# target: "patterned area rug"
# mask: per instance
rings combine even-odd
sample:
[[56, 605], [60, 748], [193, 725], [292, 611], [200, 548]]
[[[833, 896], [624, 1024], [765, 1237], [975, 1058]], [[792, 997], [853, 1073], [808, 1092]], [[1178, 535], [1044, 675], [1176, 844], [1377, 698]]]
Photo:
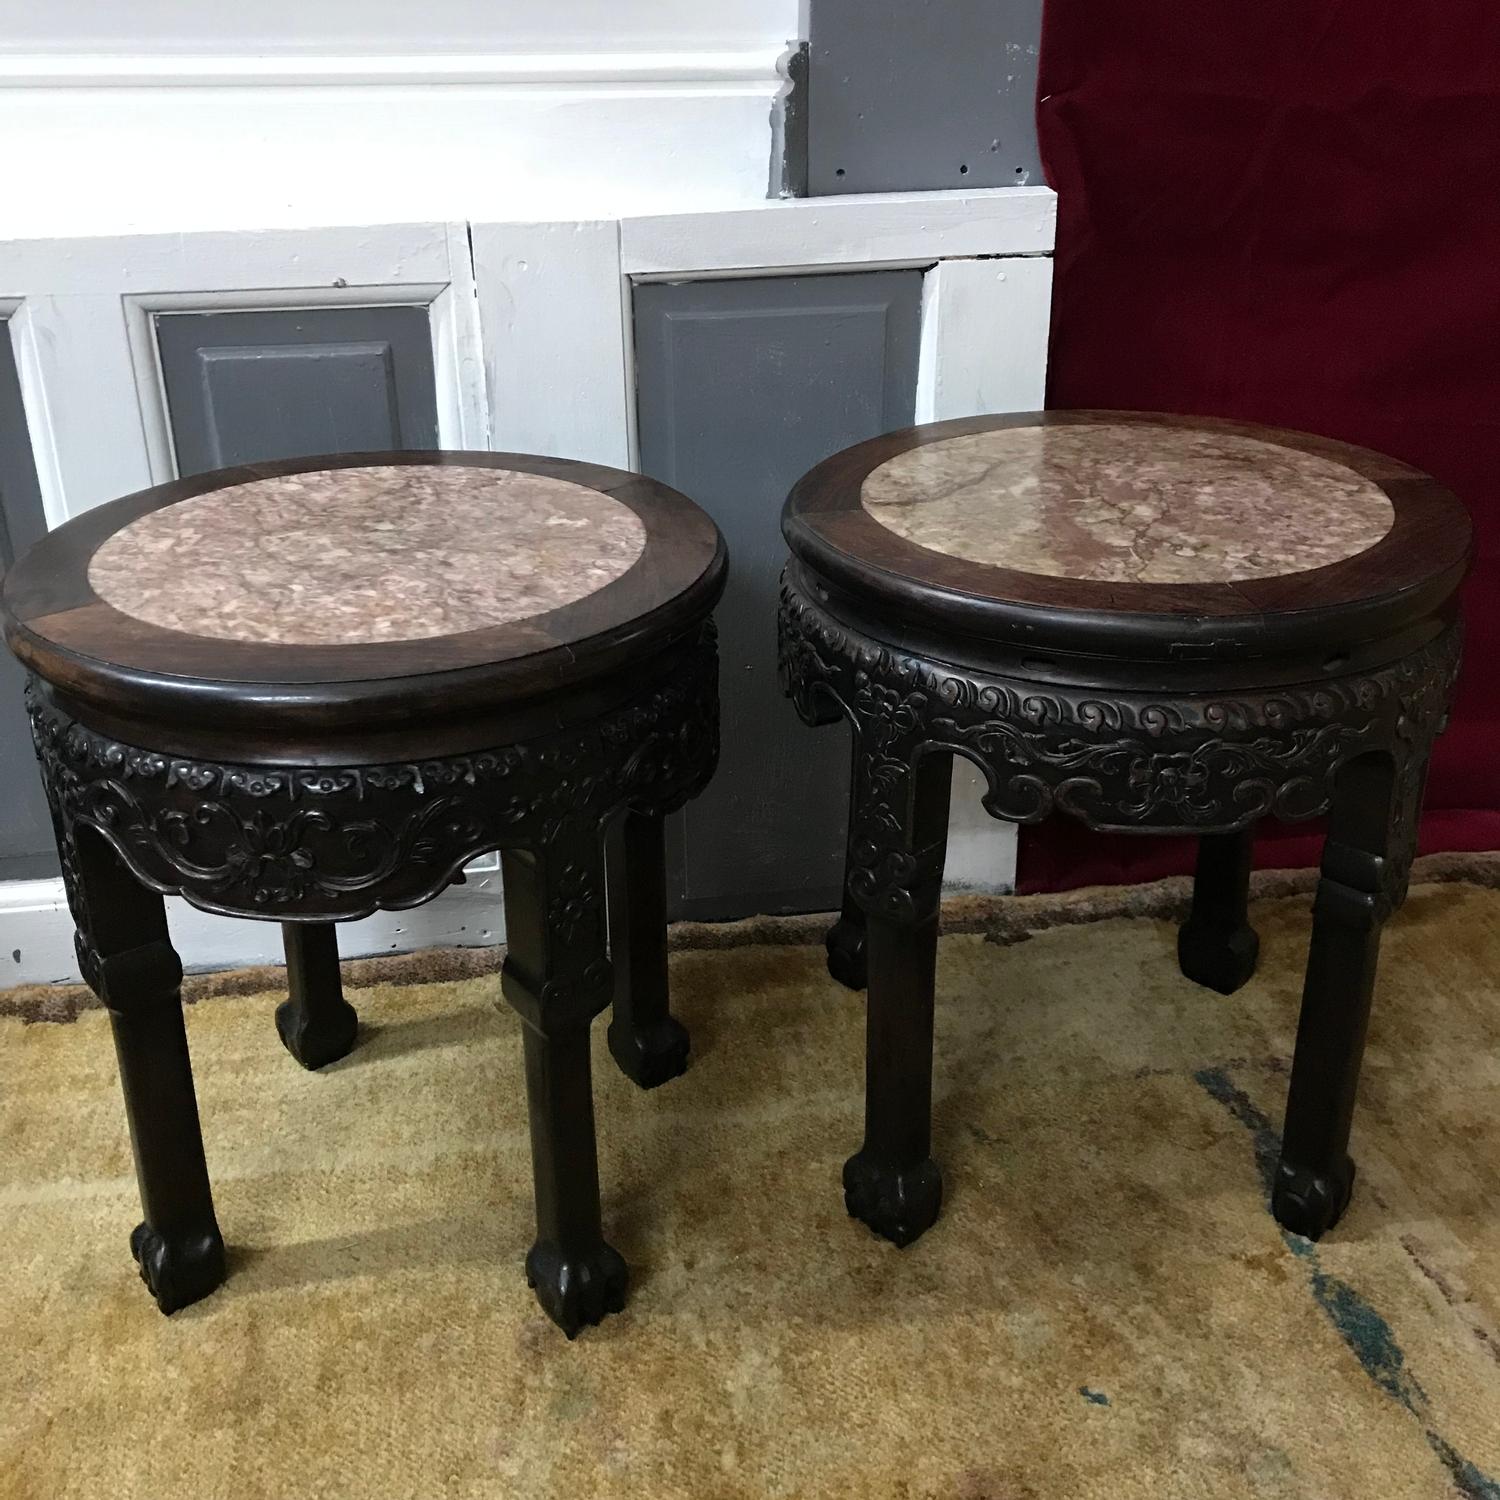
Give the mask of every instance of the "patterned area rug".
[[1310, 916], [1305, 894], [1259, 900], [1262, 971], [1232, 1000], [1193, 987], [1175, 972], [1173, 927], [1158, 915], [1044, 922], [944, 937], [940, 959], [935, 1141], [949, 1193], [937, 1228], [905, 1252], [879, 1242], [842, 1213], [837, 1174], [859, 1135], [863, 1003], [826, 979], [816, 946], [790, 943], [683, 949], [672, 957], [677, 1008], [694, 1033], [690, 1074], [649, 1096], [634, 1091], [597, 1050], [596, 1081], [607, 1230], [635, 1272], [626, 1312], [569, 1345], [536, 1309], [519, 1270], [532, 1227], [518, 1021], [496, 1008], [493, 976], [353, 989], [366, 1028], [354, 1055], [318, 1076], [301, 1073], [275, 1042], [271, 995], [217, 994], [188, 1013], [208, 1152], [233, 1273], [224, 1289], [169, 1321], [148, 1302], [124, 1246], [137, 1209], [105, 1015], [64, 1005], [67, 1022], [0, 1020], [0, 1185], [8, 1221], [0, 1249], [0, 1495], [20, 1500], [247, 1497], [940, 1497], [944, 1500], [1127, 1500], [1132, 1497], [1500, 1498], [1500, 892], [1462, 883], [1419, 886], [1389, 931], [1353, 1145], [1362, 1171], [1347, 1219], [1319, 1246], [1282, 1234], [1266, 1212]]

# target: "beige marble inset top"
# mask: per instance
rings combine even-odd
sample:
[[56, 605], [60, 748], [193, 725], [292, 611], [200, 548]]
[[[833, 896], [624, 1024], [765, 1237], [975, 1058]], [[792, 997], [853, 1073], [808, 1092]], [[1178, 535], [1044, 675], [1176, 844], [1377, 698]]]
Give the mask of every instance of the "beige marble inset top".
[[285, 644], [347, 644], [432, 638], [523, 620], [579, 600], [624, 575], [645, 549], [645, 527], [633, 510], [603, 493], [562, 479], [516, 471], [475, 467], [400, 465], [318, 471], [259, 480], [205, 494], [145, 515], [106, 540], [91, 560], [88, 579], [99, 597], [124, 613], [162, 627], [220, 639]]
[[1241, 435], [1146, 424], [1100, 424], [1009, 428], [951, 438], [906, 451], [873, 470], [863, 482], [863, 509], [884, 526], [919, 546], [969, 561], [1042, 575], [1109, 582], [1184, 583], [1230, 582], [1311, 570], [1369, 549], [1391, 529], [1394, 508], [1378, 485], [1337, 462]]

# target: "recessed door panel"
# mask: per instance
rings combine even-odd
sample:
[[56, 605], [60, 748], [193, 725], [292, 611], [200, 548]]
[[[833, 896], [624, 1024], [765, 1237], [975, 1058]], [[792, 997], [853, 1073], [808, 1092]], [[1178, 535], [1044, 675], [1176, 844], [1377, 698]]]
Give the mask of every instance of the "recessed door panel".
[[435, 447], [438, 439], [430, 328], [426, 307], [377, 306], [369, 307], [157, 315], [157, 336], [178, 470], [185, 475], [242, 463], [329, 453]]
[[847, 732], [832, 728], [813, 732], [802, 725], [776, 685], [776, 621], [779, 575], [786, 554], [778, 523], [789, 486], [808, 468], [836, 450], [913, 421], [922, 284], [919, 270], [641, 285], [634, 294], [640, 456], [644, 471], [680, 489], [714, 515], [731, 552], [729, 584], [719, 612], [724, 746], [719, 773], [706, 793], [684, 811], [672, 837], [676, 914], [719, 920], [759, 912], [821, 909], [837, 904], [842, 872], [849, 753]]

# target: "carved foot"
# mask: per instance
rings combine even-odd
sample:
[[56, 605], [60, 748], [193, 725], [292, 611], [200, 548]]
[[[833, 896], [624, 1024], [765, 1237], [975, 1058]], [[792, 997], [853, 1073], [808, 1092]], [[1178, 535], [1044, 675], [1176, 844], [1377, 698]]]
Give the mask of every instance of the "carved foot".
[[1316, 1241], [1339, 1221], [1350, 1200], [1355, 1172], [1354, 1162], [1346, 1156], [1342, 1171], [1331, 1175], [1313, 1173], [1282, 1160], [1278, 1166], [1271, 1202], [1273, 1215], [1284, 1228]]
[[685, 1027], [673, 1017], [668, 1016], [643, 1030], [623, 1026], [612, 1020], [607, 1033], [609, 1049], [621, 1071], [641, 1088], [651, 1089], [683, 1074], [688, 1066], [691, 1039]]
[[287, 1050], [305, 1069], [316, 1070], [347, 1055], [353, 1048], [358, 1026], [357, 1011], [340, 997], [336, 1005], [320, 1009], [319, 1014], [311, 1015], [293, 1000], [281, 1002], [275, 1013], [277, 1031]]
[[876, 1233], [901, 1248], [911, 1244], [932, 1225], [938, 1216], [942, 1197], [942, 1178], [938, 1166], [930, 1157], [913, 1167], [897, 1169], [861, 1151], [847, 1161], [843, 1173], [846, 1209], [851, 1216], [859, 1219]]
[[1189, 920], [1180, 928], [1178, 936], [1178, 955], [1181, 972], [1190, 980], [1225, 995], [1233, 993], [1253, 975], [1258, 957], [1259, 939], [1254, 929], [1246, 925], [1226, 933], [1223, 929], [1196, 926]]
[[593, 1251], [583, 1256], [567, 1256], [553, 1244], [537, 1242], [526, 1256], [526, 1281], [535, 1291], [541, 1307], [571, 1341], [582, 1327], [597, 1324], [609, 1313], [622, 1311], [629, 1272], [621, 1255], [601, 1240]]
[[867, 988], [868, 977], [865, 924], [841, 916], [830, 929], [825, 938], [828, 972], [837, 982], [852, 990], [858, 991]]
[[225, 1280], [226, 1265], [223, 1241], [216, 1227], [202, 1233], [169, 1239], [143, 1222], [130, 1235], [131, 1252], [139, 1267], [141, 1277], [163, 1314], [170, 1314], [207, 1296]]

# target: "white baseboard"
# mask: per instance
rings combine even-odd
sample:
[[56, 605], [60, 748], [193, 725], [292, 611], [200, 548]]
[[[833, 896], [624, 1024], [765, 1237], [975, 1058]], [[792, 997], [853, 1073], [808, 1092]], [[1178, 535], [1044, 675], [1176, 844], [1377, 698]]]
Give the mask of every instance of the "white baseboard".
[[[498, 869], [481, 869], [425, 906], [402, 912], [381, 912], [360, 921], [339, 925], [339, 950], [343, 959], [442, 947], [490, 946], [505, 942], [502, 889]], [[0, 988], [26, 984], [76, 983], [81, 980], [73, 949], [74, 928], [60, 879], [0, 882]], [[955, 811], [950, 833], [945, 890], [1009, 891], [1014, 888], [1016, 828], [991, 819], [978, 804], [983, 779], [968, 762], [955, 762]], [[283, 963], [280, 929], [276, 922], [233, 919], [199, 911], [178, 898], [168, 898], [167, 905], [172, 941], [189, 972]]]
[[[505, 930], [498, 871], [471, 872], [465, 885], [454, 887], [430, 903], [409, 911], [383, 913], [339, 926], [341, 956], [348, 958], [442, 946], [486, 946], [503, 942]], [[73, 949], [74, 930], [60, 879], [0, 883], [0, 986], [80, 981]], [[278, 923], [232, 919], [201, 912], [174, 897], [167, 903], [172, 940], [187, 970], [205, 970], [283, 962], [283, 953]]]

